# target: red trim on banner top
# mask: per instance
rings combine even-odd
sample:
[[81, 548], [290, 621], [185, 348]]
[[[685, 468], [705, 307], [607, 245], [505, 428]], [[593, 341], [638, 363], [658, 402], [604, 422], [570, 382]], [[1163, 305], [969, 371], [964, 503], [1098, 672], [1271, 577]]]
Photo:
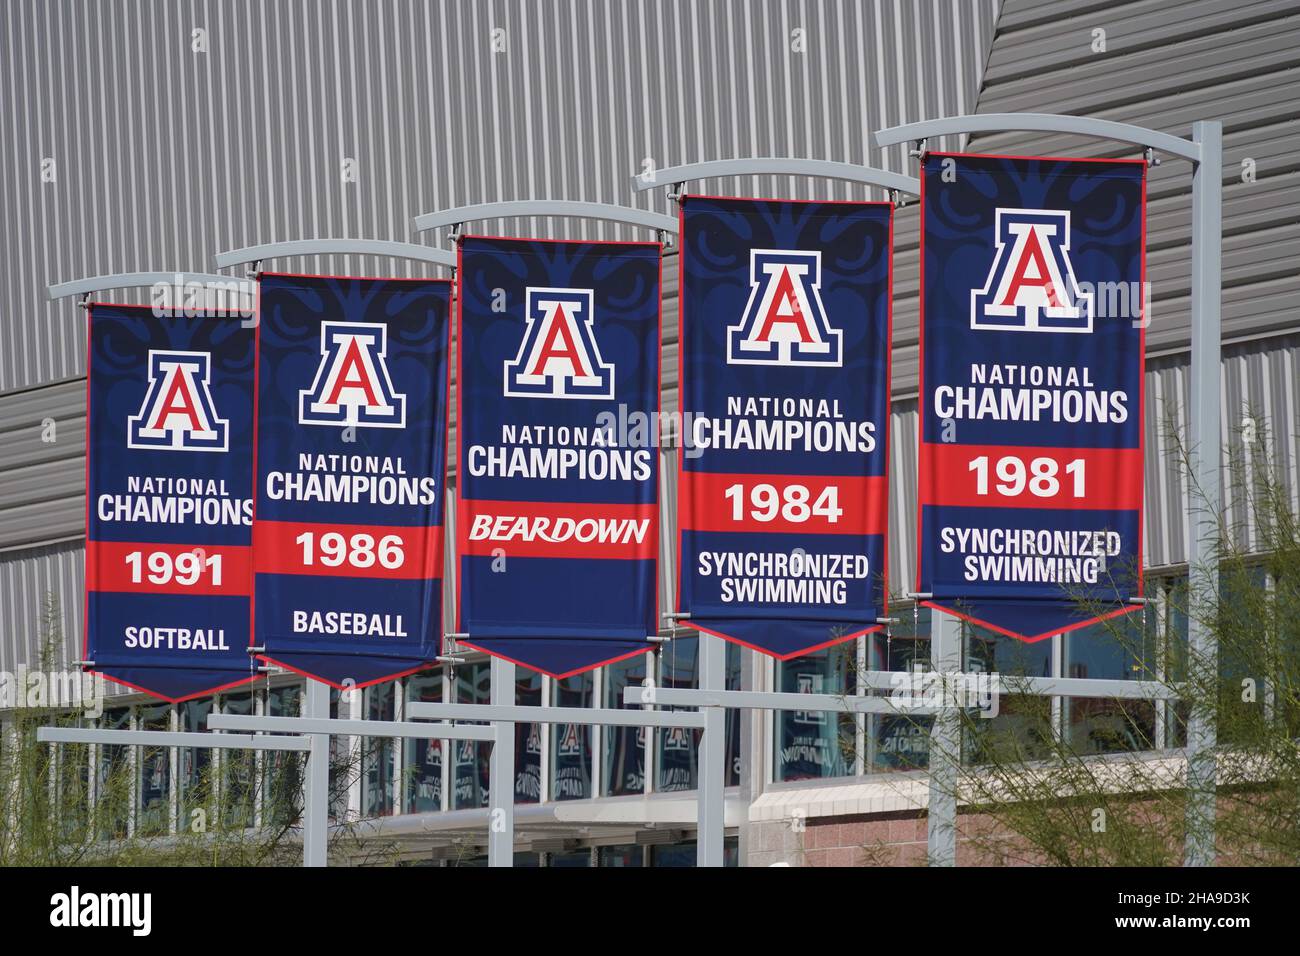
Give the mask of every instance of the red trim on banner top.
[[[440, 283], [451, 285], [453, 280], [443, 278], [433, 277], [424, 278], [414, 277], [370, 276], [285, 272], [276, 272], [264, 271], [260, 273], [259, 282], [260, 289], [260, 279], [269, 276], [274, 277], [316, 279], [334, 279], [391, 282], [415, 284]], [[424, 264], [433, 266], [432, 262]]]
[[512, 557], [653, 560], [657, 553], [656, 506], [651, 504], [575, 503], [475, 500], [461, 499], [458, 505], [459, 526], [464, 536], [462, 555], [492, 556], [499, 550]]
[[[615, 245], [645, 247], [657, 247], [662, 251], [662, 244], [656, 241], [607, 240], [585, 239], [546, 239], [531, 237], [489, 235], [485, 234], [468, 234], [461, 237], [461, 241], [472, 239], [481, 239], [511, 242], [525, 242], [529, 243], [538, 242], [558, 244], [563, 243], [589, 245]], [[458, 258], [457, 273], [459, 282], [460, 271]]]
[[[1140, 449], [1080, 448], [1057, 448], [1033, 446], [991, 446], [924, 443], [930, 470], [922, 473], [919, 485], [919, 503], [925, 505], [1018, 508], [1058, 508], [1074, 510], [1131, 510], [1141, 508], [1142, 461]], [[1032, 464], [1037, 458], [1053, 461], [1052, 482], [1039, 481], [1037, 487], [1046, 490], [1055, 489], [1055, 494], [1036, 495], [1032, 489], [1035, 478]], [[1010, 457], [1020, 464], [1005, 466], [1011, 478], [1005, 481], [999, 474], [999, 462]], [[979, 458], [984, 458], [983, 478], [987, 491], [979, 493], [981, 470], [971, 467]], [[1020, 489], [1016, 494], [1003, 493], [999, 488]], [[1075, 497], [1076, 482], [1081, 483], [1082, 495]], [[1077, 471], [1066, 472], [1077, 463]]]
[[[685, 471], [680, 475], [679, 498], [684, 530], [719, 532], [752, 532], [856, 535], [885, 534], [885, 527], [878, 521], [882, 502], [887, 500], [887, 478], [883, 476], [820, 476], [735, 474]], [[807, 517], [803, 520], [792, 520], [786, 516], [786, 503], [779, 491], [798, 484], [807, 489]], [[774, 502], [775, 513], [771, 520], [762, 520], [754, 514], [770, 510], [766, 507], [756, 508], [752, 498], [754, 488], [760, 485], [771, 485], [777, 492]], [[826, 514], [813, 514], [812, 509], [827, 489], [837, 489], [835, 507], [843, 511], [833, 520]], [[738, 485], [741, 490], [728, 498], [727, 491]], [[738, 521], [733, 516], [738, 506], [743, 516]]]
[[[413, 580], [436, 579], [442, 576], [442, 527], [364, 525], [274, 521], [261, 521], [254, 524], [253, 568], [256, 573]], [[388, 568], [380, 559], [381, 555], [394, 564], [398, 547], [401, 553], [400, 563]], [[304, 535], [312, 536], [309, 542], [298, 541]], [[326, 539], [326, 535], [339, 535], [338, 539]], [[366, 536], [368, 540], [357, 541], [357, 536]]]
[[797, 204], [841, 205], [870, 206], [888, 206], [892, 208], [894, 204], [887, 200], [850, 200], [818, 199], [808, 200], [786, 199], [766, 197], [749, 197], [691, 193], [693, 194], [683, 195], [679, 206], [684, 206], [685, 200], [692, 198], [727, 201], [788, 203]]
[[1146, 166], [1146, 159], [1128, 159], [1048, 156], [1010, 154], [994, 154], [971, 152], [958, 152], [928, 151], [926, 156], [969, 158], [986, 158], [1075, 163], [1082, 162], [1101, 163], [1117, 165], [1125, 165], [1140, 164]]

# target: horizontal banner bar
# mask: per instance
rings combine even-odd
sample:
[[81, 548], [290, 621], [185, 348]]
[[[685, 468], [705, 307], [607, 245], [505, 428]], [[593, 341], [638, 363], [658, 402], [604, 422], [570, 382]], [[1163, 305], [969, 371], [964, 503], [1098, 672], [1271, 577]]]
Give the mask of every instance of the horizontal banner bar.
[[705, 715], [699, 713], [628, 710], [607, 708], [562, 708], [519, 705], [484, 705], [411, 702], [406, 707], [411, 717], [430, 719], [498, 720], [511, 722], [638, 727], [666, 727], [704, 728]]
[[37, 738], [40, 742], [95, 744], [114, 746], [149, 746], [276, 751], [306, 751], [310, 749], [310, 740], [300, 737], [278, 737], [225, 734], [117, 729], [41, 727], [37, 731]]
[[316, 718], [275, 717], [244, 715], [210, 715], [209, 726], [218, 729], [245, 730], [273, 732], [403, 738], [463, 740], [493, 742], [496, 738], [494, 728], [485, 726], [452, 725], [445, 723], [421, 723], [394, 721]]

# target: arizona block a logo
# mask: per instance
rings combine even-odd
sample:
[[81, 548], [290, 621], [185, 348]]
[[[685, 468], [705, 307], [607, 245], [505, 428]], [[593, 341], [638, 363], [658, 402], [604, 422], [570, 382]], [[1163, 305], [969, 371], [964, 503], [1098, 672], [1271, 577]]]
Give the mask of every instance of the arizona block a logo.
[[300, 392], [299, 422], [303, 424], [400, 428], [405, 426], [406, 396], [394, 392], [386, 361], [387, 326], [374, 323], [327, 321], [321, 325], [321, 360], [311, 387]]
[[139, 413], [128, 418], [128, 448], [225, 452], [228, 447], [228, 420], [217, 416], [210, 390], [210, 354], [205, 352], [150, 350], [148, 360], [149, 385]]
[[841, 367], [842, 363], [842, 331], [830, 327], [820, 296], [820, 251], [808, 251], [751, 249], [751, 292], [740, 324], [728, 328], [728, 364], [805, 365]]
[[504, 396], [519, 397], [614, 399], [614, 366], [603, 361], [594, 332], [593, 289], [530, 288], [526, 290], [526, 331], [516, 358], [505, 362]]
[[995, 227], [996, 254], [984, 287], [971, 292], [971, 327], [975, 329], [1087, 333], [1092, 331], [1093, 313], [1093, 293], [1079, 290], [1070, 256], [1070, 211], [997, 208]]

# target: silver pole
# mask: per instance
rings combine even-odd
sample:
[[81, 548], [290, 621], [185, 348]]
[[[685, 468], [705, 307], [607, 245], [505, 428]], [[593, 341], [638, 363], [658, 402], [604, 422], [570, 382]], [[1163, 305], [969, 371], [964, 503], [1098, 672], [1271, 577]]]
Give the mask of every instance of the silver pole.
[[[959, 712], [955, 708], [943, 707], [933, 717], [929, 747], [929, 778], [927, 826], [927, 852], [930, 866], [956, 866], [957, 788], [961, 725]], [[945, 682], [961, 670], [961, 620], [952, 615], [931, 610], [931, 663], [933, 670], [944, 675]]]
[[1210, 866], [1215, 862], [1215, 762], [1216, 730], [1213, 701], [1207, 699], [1207, 691], [1214, 686], [1218, 668], [1217, 636], [1205, 626], [1206, 608], [1196, 605], [1217, 593], [1217, 531], [1221, 500], [1220, 471], [1221, 418], [1220, 397], [1221, 356], [1222, 124], [1216, 121], [1193, 122], [1192, 139], [1199, 144], [1200, 158], [1193, 171], [1192, 218], [1190, 414], [1190, 452], [1193, 486], [1190, 502], [1189, 583], [1189, 657], [1194, 693], [1188, 724], [1188, 793], [1185, 856], [1187, 866]]
[[[305, 794], [303, 818], [303, 866], [308, 867], [326, 867], [328, 863], [329, 772], [330, 736], [326, 734], [314, 734], [309, 737], [311, 743], [306, 766]], [[306, 718], [329, 719], [329, 686], [313, 680], [307, 680], [305, 689], [303, 713]]]
[[[514, 839], [515, 724], [506, 722], [495, 723], [496, 739], [491, 749], [489, 788], [489, 829], [488, 862], [490, 867], [513, 867]], [[498, 657], [491, 657], [491, 672], [490, 703], [497, 706], [513, 705], [515, 701], [515, 665]]]
[[[699, 751], [697, 867], [722, 867], [724, 863], [726, 752], [726, 709], [719, 706], [702, 707], [705, 720]], [[699, 637], [700, 687], [705, 690], [725, 690], [725, 644], [723, 639], [702, 633]]]

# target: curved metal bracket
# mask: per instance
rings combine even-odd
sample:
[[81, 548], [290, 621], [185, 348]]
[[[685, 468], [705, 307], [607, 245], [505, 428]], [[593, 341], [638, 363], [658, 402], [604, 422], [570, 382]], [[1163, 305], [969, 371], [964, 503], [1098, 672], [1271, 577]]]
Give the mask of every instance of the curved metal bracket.
[[270, 243], [219, 253], [215, 258], [216, 264], [221, 268], [278, 257], [333, 254], [375, 255], [410, 259], [453, 268], [456, 264], [456, 256], [451, 252], [418, 244], [387, 240], [349, 239], [305, 239]]
[[755, 175], [793, 175], [836, 179], [891, 190], [910, 195], [919, 195], [920, 185], [918, 179], [901, 174], [866, 166], [825, 160], [777, 158], [749, 158], [711, 161], [655, 170], [653, 176], [647, 179], [642, 173], [632, 177], [633, 188], [638, 191], [673, 185], [688, 181], [710, 178]]
[[674, 217], [635, 208], [602, 203], [560, 200], [523, 200], [486, 203], [460, 207], [420, 215], [414, 218], [415, 231], [423, 231], [475, 220], [539, 216], [575, 218], [589, 218], [635, 225], [677, 234], [678, 222]]
[[1196, 162], [1200, 162], [1201, 152], [1199, 143], [1162, 132], [1124, 123], [1087, 117], [1051, 114], [1025, 113], [991, 113], [940, 118], [886, 128], [870, 133], [870, 143], [878, 148], [935, 137], [968, 133], [994, 133], [1016, 131], [1064, 133], [1111, 140], [1156, 150]]
[[203, 285], [227, 285], [231, 283], [242, 283], [246, 281], [229, 275], [182, 272], [135, 272], [90, 277], [49, 285], [48, 290], [49, 299], [54, 300], [69, 296], [88, 295], [95, 292], [119, 289], [150, 287], [162, 284], [171, 286], [196, 284]]

